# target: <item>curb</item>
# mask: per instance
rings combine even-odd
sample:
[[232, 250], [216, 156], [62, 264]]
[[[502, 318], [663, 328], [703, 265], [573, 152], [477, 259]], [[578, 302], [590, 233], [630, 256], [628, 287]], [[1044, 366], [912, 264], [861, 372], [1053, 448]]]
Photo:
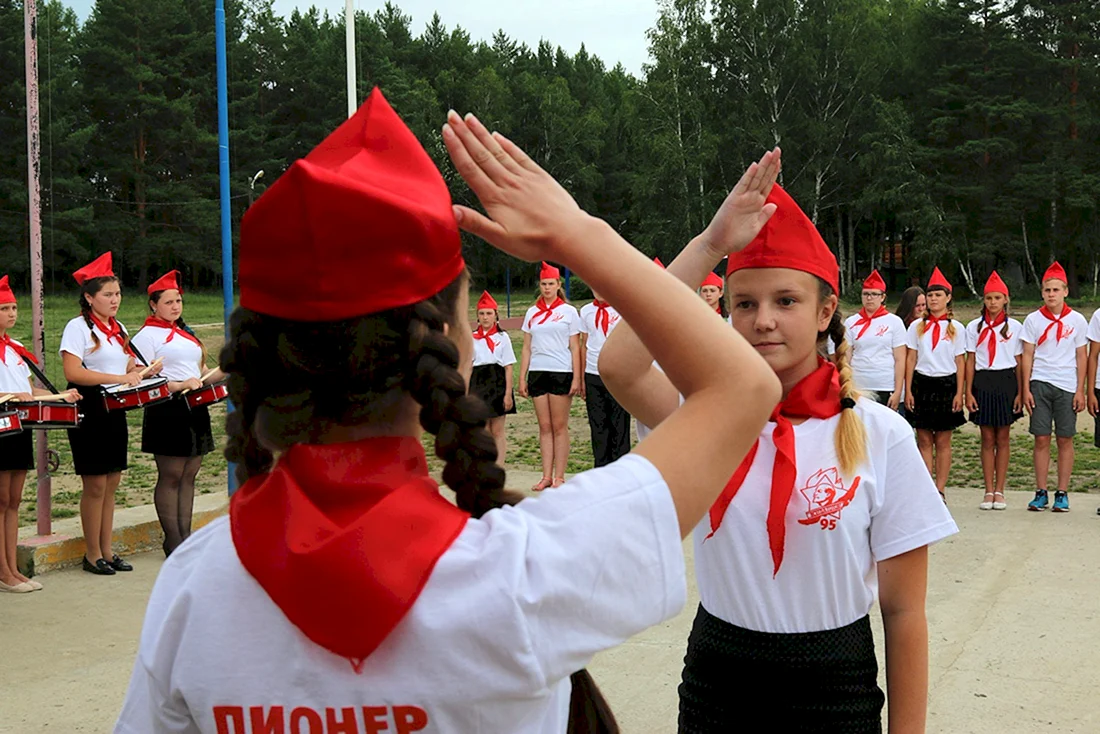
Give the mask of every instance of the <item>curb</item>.
[[[29, 577], [51, 571], [80, 565], [86, 550], [79, 517], [59, 519], [53, 523], [54, 534], [47, 536], [36, 536], [34, 526], [20, 528], [17, 549], [17, 564], [20, 572]], [[115, 510], [112, 547], [119, 556], [161, 549], [164, 536], [153, 504]], [[197, 530], [227, 512], [229, 500], [224, 493], [196, 496], [191, 531]]]

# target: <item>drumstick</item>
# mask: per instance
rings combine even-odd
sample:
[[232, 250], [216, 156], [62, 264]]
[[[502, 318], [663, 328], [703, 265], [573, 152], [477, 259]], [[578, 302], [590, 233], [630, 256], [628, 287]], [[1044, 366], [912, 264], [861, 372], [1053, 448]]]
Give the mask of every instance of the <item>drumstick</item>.
[[3, 404], [14, 399], [15, 395], [13, 394], [7, 394], [0, 397], [0, 404]]
[[157, 357], [151, 364], [146, 367], [139, 373], [140, 377], [145, 378], [149, 371], [157, 366], [162, 363], [162, 359]]
[[52, 394], [54, 395], [38, 396], [34, 396], [34, 401], [49, 402], [56, 402], [65, 400], [69, 396], [66, 394]]
[[[200, 382], [202, 382], [204, 387], [206, 386], [205, 384], [206, 380], [217, 372], [217, 369], [212, 369], [205, 374], [200, 378]], [[179, 392], [180, 395], [185, 395], [193, 390], [191, 388], [187, 388]]]

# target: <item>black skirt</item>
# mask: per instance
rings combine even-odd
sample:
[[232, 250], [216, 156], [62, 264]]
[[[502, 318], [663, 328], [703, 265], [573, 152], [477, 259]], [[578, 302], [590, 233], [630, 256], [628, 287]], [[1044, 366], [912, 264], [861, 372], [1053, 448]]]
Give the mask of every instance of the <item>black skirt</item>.
[[729, 732], [815, 732], [821, 734], [881, 734], [881, 714], [886, 699], [878, 684], [878, 668], [869, 616], [839, 629], [808, 633], [780, 634], [751, 631], [732, 625], [711, 615], [700, 605], [689, 640], [680, 687], [679, 734], [725, 734]]
[[212, 452], [215, 447], [212, 432], [210, 414], [207, 406], [190, 407], [184, 398], [177, 394], [170, 399], [144, 408], [141, 452], [156, 455], [174, 457], [197, 457]]
[[914, 428], [935, 432], [953, 430], [963, 425], [966, 421], [963, 411], [953, 411], [952, 406], [957, 390], [957, 380], [955, 374], [939, 377], [930, 377], [915, 371], [912, 382], [913, 386], [914, 409], [906, 412], [906, 418]]
[[1022, 413], [1013, 413], [1013, 404], [1018, 394], [1018, 384], [1015, 367], [1001, 370], [976, 370], [973, 385], [971, 391], [978, 405], [978, 411], [969, 413], [970, 420], [976, 425], [993, 427], [1008, 426], [1022, 417]]
[[128, 429], [125, 411], [107, 411], [104, 402], [104, 394], [100, 386], [80, 386], [69, 383], [68, 387], [77, 389], [82, 396], [78, 404], [82, 419], [79, 427], [67, 431], [73, 459], [75, 473], [80, 476], [99, 476], [123, 471], [128, 468]]
[[470, 393], [482, 398], [490, 407], [493, 417], [498, 417], [516, 413], [514, 391], [512, 395], [512, 407], [505, 411], [504, 404], [506, 381], [507, 376], [505, 370], [512, 368], [494, 364], [474, 366], [470, 382]]
[[[34, 431], [24, 427], [22, 432], [9, 435], [0, 434], [0, 472], [9, 471], [28, 471], [34, 469], [34, 456], [33, 439]], [[0, 412], [3, 412], [2, 406]]]

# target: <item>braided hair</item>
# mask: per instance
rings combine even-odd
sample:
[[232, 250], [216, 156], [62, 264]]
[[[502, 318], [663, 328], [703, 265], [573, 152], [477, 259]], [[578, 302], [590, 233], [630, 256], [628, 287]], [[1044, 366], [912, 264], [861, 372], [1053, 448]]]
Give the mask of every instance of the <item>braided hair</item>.
[[[835, 448], [839, 462], [839, 468], [842, 474], [851, 476], [859, 465], [867, 459], [867, 436], [866, 429], [861, 419], [854, 409], [841, 409], [839, 424], [835, 433]], [[855, 385], [850, 361], [851, 350], [847, 340], [846, 330], [839, 308], [834, 312], [826, 330], [818, 334], [818, 343], [823, 342], [827, 338], [831, 339], [835, 346], [835, 354], [840, 386], [840, 396], [842, 400], [857, 401], [861, 394]], [[832, 287], [819, 277], [819, 297], [823, 300], [834, 294]]]
[[[955, 336], [956, 332], [954, 321], [953, 309], [949, 301], [946, 308], [947, 323], [946, 334], [948, 340], [953, 340]], [[917, 336], [921, 337], [924, 333], [931, 315], [930, 309], [926, 309], [917, 330]], [[941, 285], [928, 287], [927, 293], [939, 290], [949, 295], [952, 293]]]
[[[1007, 299], [1003, 309], [1006, 320], [1002, 325], [1000, 332], [1001, 337], [1005, 339], [1009, 339], [1009, 327], [1008, 318], [1010, 317], [1008, 300]], [[992, 321], [989, 317], [986, 307], [983, 305], [981, 309], [981, 319], [987, 323], [992, 323]]]
[[[85, 296], [95, 297], [103, 288], [106, 284], [120, 281], [116, 276], [104, 276], [88, 279], [82, 284], [78, 298], [82, 317], [88, 328], [94, 345], [92, 351], [93, 353], [99, 349], [101, 345], [98, 336], [96, 335], [92, 318], [93, 313], [90, 301]], [[118, 322], [119, 327], [122, 331], [123, 341], [123, 349], [127, 350], [129, 346], [129, 336], [122, 324]]]

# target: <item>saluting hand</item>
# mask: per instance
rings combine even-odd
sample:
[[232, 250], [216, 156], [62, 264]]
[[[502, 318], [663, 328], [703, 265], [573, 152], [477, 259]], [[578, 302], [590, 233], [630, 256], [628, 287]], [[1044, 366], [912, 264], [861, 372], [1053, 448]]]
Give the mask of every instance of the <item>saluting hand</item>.
[[710, 223], [700, 236], [718, 258], [740, 251], [752, 241], [775, 212], [776, 204], [767, 202], [781, 167], [781, 150], [777, 147], [765, 153], [758, 163], [751, 164], [726, 198]]

